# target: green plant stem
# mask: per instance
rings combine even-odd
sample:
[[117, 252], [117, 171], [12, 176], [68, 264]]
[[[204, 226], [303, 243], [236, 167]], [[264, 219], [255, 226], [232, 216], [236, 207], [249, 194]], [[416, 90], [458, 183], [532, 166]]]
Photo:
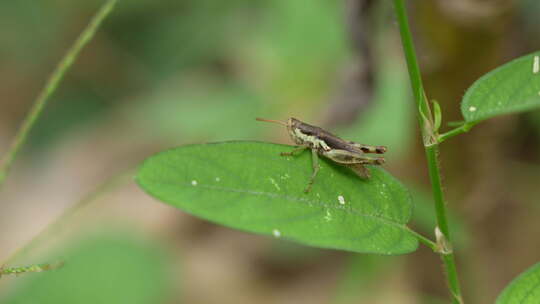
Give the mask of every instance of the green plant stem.
[[[440, 170], [438, 162], [438, 144], [426, 148], [426, 153], [429, 173], [435, 204], [437, 223], [438, 228], [444, 236], [445, 247], [449, 247], [444, 250], [439, 249], [445, 270], [448, 284], [453, 297], [453, 303], [459, 304], [463, 303], [456, 265], [451, 243], [443, 191]], [[440, 246], [444, 244], [439, 244]]]
[[445, 205], [439, 166], [438, 163], [438, 145], [432, 145], [434, 146], [426, 147], [426, 151], [425, 149], [428, 165], [429, 175], [432, 187], [432, 190], [435, 203], [435, 208], [437, 220], [437, 225], [446, 238], [447, 241], [450, 241], [450, 236], [448, 227], [446, 210]]
[[[405, 8], [402, 0], [393, 0], [400, 32], [400, 34], [408, 68], [409, 76], [416, 103], [421, 115], [425, 115], [426, 117], [430, 117], [429, 105], [425, 96], [420, 70], [416, 59], [415, 50], [410, 31]], [[420, 118], [419, 120], [422, 131], [424, 131], [424, 120]]]
[[400, 31], [404, 51], [409, 71], [411, 84], [419, 112], [419, 122], [423, 137], [429, 173], [435, 205], [437, 224], [438, 228], [442, 234], [442, 238], [438, 238], [438, 252], [441, 257], [445, 271], [446, 277], [451, 294], [453, 303], [459, 304], [463, 303], [452, 246], [449, 231], [439, 165], [438, 158], [438, 141], [435, 135], [433, 120], [429, 109], [429, 105], [425, 96], [419, 66], [416, 57], [411, 34], [408, 23], [406, 11], [403, 0], [394, 0], [394, 5]]
[[106, 193], [107, 193], [119, 186], [131, 181], [135, 171], [132, 169], [113, 176], [109, 178], [102, 183], [94, 190], [89, 193], [72, 206], [64, 210], [62, 214], [56, 218], [53, 222], [48, 225], [23, 246], [19, 248], [4, 261], [0, 265], [6, 265], [13, 262], [17, 258], [38, 247], [44, 241], [50, 237], [62, 231], [68, 219], [70, 219], [79, 211], [93, 202]]
[[118, 0], [108, 0], [93, 17], [90, 22], [64, 56], [50, 76], [46, 84], [35, 100], [31, 109], [25, 118], [18, 132], [0, 164], [0, 188], [8, 175], [11, 167], [21, 147], [25, 142], [30, 131], [41, 114], [49, 98], [55, 91], [68, 69], [72, 66], [78, 55], [83, 48], [92, 38], [103, 21], [113, 9]]

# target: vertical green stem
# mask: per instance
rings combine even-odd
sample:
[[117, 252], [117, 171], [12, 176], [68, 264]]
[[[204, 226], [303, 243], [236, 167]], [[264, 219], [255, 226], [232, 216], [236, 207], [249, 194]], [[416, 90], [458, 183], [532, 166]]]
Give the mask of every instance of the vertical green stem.
[[441, 180], [440, 168], [438, 162], [438, 144], [426, 147], [426, 155], [428, 163], [428, 167], [429, 173], [435, 205], [436, 215], [438, 228], [445, 238], [444, 243], [439, 245], [446, 248], [439, 248], [445, 271], [448, 284], [453, 297], [453, 303], [459, 304], [463, 303], [456, 265], [451, 243], [450, 235], [447, 218], [443, 190]]
[[428, 165], [429, 175], [432, 187], [432, 189], [435, 205], [436, 214], [438, 226], [440, 230], [445, 236], [447, 241], [450, 241], [450, 236], [448, 227], [447, 218], [441, 179], [440, 170], [438, 163], [438, 145], [433, 145], [426, 148], [426, 154]]
[[83, 48], [92, 38], [104, 19], [109, 15], [118, 0], [108, 0], [94, 16], [90, 22], [77, 39], [59, 63], [49, 78], [46, 84], [36, 99], [30, 111], [23, 122], [14, 140], [5, 155], [0, 165], [0, 188], [6, 179], [12, 165], [21, 147], [25, 142], [29, 132], [41, 114], [49, 98], [54, 92], [58, 86], [66, 72], [72, 65], [80, 52]]
[[[401, 0], [394, 0], [394, 5], [395, 9], [404, 51], [408, 68], [412, 89], [418, 109], [422, 112], [422, 114], [427, 116], [429, 112], [429, 107], [424, 92], [423, 84], [419, 67], [416, 59], [415, 50], [411, 35], [406, 12], [403, 1]], [[424, 130], [424, 123], [422, 119], [420, 119], [421, 129]]]
[[441, 256], [448, 284], [452, 297], [453, 303], [459, 304], [463, 303], [457, 272], [454, 255], [452, 249], [445, 204], [438, 159], [438, 142], [432, 123], [433, 119], [431, 115], [429, 105], [425, 96], [419, 66], [416, 57], [411, 33], [409, 27], [406, 11], [403, 0], [394, 0], [395, 10], [399, 26], [404, 51], [408, 67], [411, 84], [419, 113], [419, 122], [423, 137], [430, 178], [435, 205], [437, 225], [441, 235], [437, 236], [438, 246], [438, 252]]

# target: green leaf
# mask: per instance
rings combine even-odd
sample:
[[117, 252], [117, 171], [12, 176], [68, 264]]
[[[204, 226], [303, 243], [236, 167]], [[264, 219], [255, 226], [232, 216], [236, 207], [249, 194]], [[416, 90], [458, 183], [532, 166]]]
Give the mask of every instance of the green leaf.
[[466, 122], [476, 122], [500, 115], [524, 111], [540, 107], [540, 51], [516, 59], [486, 74], [476, 81], [467, 91], [463, 99], [461, 106], [461, 110]]
[[147, 159], [140, 168], [137, 177], [138, 183], [146, 192], [162, 201], [199, 217], [227, 226], [251, 232], [279, 237], [318, 247], [339, 249], [360, 252], [386, 254], [400, 254], [414, 251], [417, 247], [417, 240], [405, 225], [411, 216], [411, 198], [406, 188], [383, 169], [372, 167], [372, 177], [368, 180], [361, 180], [349, 169], [321, 159], [321, 169], [310, 194], [303, 193], [312, 172], [311, 153], [305, 151], [294, 157], [281, 157], [278, 153], [293, 150], [291, 146], [246, 141], [184, 146], [162, 152]]
[[538, 299], [540, 299], [540, 263], [537, 263], [513, 280], [503, 291], [496, 301], [497, 304], [529, 304], [538, 303]]

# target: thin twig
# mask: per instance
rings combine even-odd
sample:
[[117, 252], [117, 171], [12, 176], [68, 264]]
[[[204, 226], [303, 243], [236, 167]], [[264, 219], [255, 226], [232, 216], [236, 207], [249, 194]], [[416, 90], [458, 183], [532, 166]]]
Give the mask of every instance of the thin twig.
[[457, 135], [468, 132], [476, 123], [465, 123], [455, 128], [442, 134], [438, 135], [438, 142], [441, 143], [446, 140]]
[[18, 132], [0, 164], [0, 188], [8, 175], [12, 165], [17, 156], [20, 149], [25, 142], [30, 131], [41, 114], [49, 98], [55, 91], [59, 85], [65, 74], [72, 65], [83, 48], [92, 38], [103, 21], [113, 9], [118, 0], [108, 0], [93, 17], [90, 22], [64, 56], [50, 76], [46, 84], [35, 100], [31, 109], [25, 118]]

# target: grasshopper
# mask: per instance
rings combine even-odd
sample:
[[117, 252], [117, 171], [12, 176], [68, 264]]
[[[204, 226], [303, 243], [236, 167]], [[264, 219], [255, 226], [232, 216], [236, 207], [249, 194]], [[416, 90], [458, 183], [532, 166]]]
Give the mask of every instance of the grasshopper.
[[304, 192], [307, 193], [311, 190], [312, 186], [320, 168], [319, 164], [318, 155], [323, 156], [337, 163], [350, 168], [361, 178], [366, 179], [370, 178], [370, 170], [363, 165], [369, 164], [372, 165], [382, 165], [386, 160], [382, 157], [371, 157], [364, 154], [371, 153], [383, 154], [388, 149], [384, 146], [372, 146], [344, 140], [333, 134], [319, 127], [313, 126], [291, 117], [285, 122], [274, 120], [258, 118], [255, 120], [280, 124], [286, 127], [291, 139], [298, 146], [290, 152], [283, 152], [279, 154], [282, 156], [292, 156], [306, 149], [310, 149], [312, 153], [312, 161], [313, 173]]

